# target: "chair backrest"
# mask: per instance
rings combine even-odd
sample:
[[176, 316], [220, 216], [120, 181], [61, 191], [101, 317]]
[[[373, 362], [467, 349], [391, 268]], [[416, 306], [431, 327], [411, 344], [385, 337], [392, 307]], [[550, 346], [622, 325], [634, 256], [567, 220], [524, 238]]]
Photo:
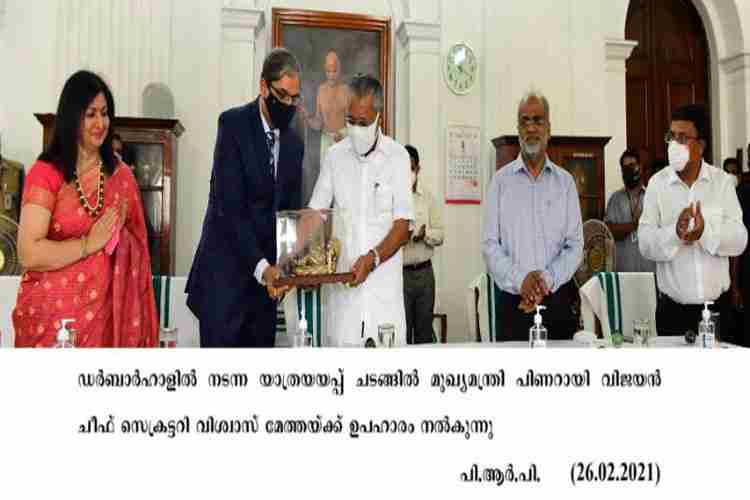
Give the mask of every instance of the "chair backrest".
[[633, 320], [647, 319], [652, 333], [656, 334], [655, 324], [656, 308], [656, 287], [653, 273], [625, 273], [604, 272], [595, 274], [579, 290], [581, 301], [581, 311], [584, 323], [584, 329], [593, 332], [595, 327], [594, 318], [599, 319], [604, 338], [609, 339], [613, 331], [620, 331], [625, 338], [632, 338]]
[[503, 337], [503, 321], [501, 297], [501, 291], [488, 273], [482, 273], [470, 283], [467, 295], [467, 306], [470, 336], [469, 341], [484, 342], [494, 342]]
[[276, 327], [276, 335], [285, 335], [287, 332], [286, 320], [284, 311], [283, 302], [279, 303], [277, 308]]
[[614, 272], [616, 263], [615, 252], [616, 248], [615, 241], [608, 227], [602, 221], [594, 219], [589, 219], [583, 225], [584, 248], [582, 261], [574, 276], [574, 280], [579, 287], [585, 283], [595, 274], [599, 272]]
[[184, 292], [187, 278], [182, 276], [152, 275], [152, 282], [160, 328], [178, 328], [177, 347], [200, 347], [199, 333], [196, 319], [187, 306], [187, 296]]
[[154, 296], [156, 304], [157, 317], [159, 318], [159, 327], [170, 327], [171, 302], [171, 297], [172, 277], [164, 275], [152, 275], [152, 284], [154, 291]]

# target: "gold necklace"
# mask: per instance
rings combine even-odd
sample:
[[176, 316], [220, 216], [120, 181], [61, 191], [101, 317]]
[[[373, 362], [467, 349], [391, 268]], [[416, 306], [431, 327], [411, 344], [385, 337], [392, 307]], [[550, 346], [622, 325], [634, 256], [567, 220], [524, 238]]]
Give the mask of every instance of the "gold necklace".
[[94, 207], [90, 205], [82, 189], [77, 170], [74, 174], [76, 190], [78, 194], [81, 205], [92, 218], [96, 218], [103, 208], [104, 202], [104, 174], [101, 168], [102, 165], [101, 160], [98, 165], [100, 167], [98, 187], [97, 190], [97, 201]]

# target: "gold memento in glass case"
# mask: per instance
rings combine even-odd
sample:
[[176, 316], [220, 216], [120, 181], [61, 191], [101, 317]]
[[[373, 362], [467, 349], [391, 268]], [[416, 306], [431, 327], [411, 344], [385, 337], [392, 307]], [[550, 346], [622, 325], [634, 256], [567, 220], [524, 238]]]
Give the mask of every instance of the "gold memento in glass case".
[[277, 255], [277, 266], [281, 273], [281, 277], [276, 283], [280, 285], [305, 286], [317, 286], [321, 284], [350, 281], [353, 273], [347, 272], [341, 273], [336, 270], [345, 268], [339, 260], [342, 255], [342, 242], [335, 227], [343, 221], [334, 209], [319, 210], [311, 209], [279, 211], [276, 218]]

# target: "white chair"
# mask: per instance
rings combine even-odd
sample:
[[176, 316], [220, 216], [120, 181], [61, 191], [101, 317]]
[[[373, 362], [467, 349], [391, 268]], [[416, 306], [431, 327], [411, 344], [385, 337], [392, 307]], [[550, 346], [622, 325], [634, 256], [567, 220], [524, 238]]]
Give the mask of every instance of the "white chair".
[[596, 327], [595, 319], [599, 320], [603, 337], [608, 340], [614, 330], [619, 330], [625, 338], [632, 339], [633, 324], [634, 320], [646, 319], [649, 323], [651, 333], [656, 336], [655, 320], [657, 303], [654, 273], [619, 273], [605, 272], [594, 274], [579, 290], [581, 301], [581, 313], [584, 324], [584, 330], [594, 332]]
[[495, 342], [502, 337], [502, 331], [498, 332], [498, 318], [502, 313], [502, 308], [500, 290], [494, 282], [489, 274], [483, 272], [470, 283], [466, 297], [469, 328], [469, 342]]
[[195, 317], [186, 305], [188, 295], [184, 292], [187, 278], [182, 276], [153, 275], [152, 282], [156, 301], [160, 327], [176, 327], [178, 331], [177, 347], [200, 347], [198, 323]]

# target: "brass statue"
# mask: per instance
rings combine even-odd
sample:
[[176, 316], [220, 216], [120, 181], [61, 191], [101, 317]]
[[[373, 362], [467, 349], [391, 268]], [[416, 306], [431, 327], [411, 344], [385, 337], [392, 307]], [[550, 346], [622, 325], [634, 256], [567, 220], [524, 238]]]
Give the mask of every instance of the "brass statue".
[[341, 245], [339, 239], [333, 238], [324, 245], [322, 242], [310, 247], [309, 251], [302, 256], [295, 257], [292, 264], [292, 274], [304, 276], [327, 274], [334, 274], [336, 271], [337, 260], [341, 250]]

